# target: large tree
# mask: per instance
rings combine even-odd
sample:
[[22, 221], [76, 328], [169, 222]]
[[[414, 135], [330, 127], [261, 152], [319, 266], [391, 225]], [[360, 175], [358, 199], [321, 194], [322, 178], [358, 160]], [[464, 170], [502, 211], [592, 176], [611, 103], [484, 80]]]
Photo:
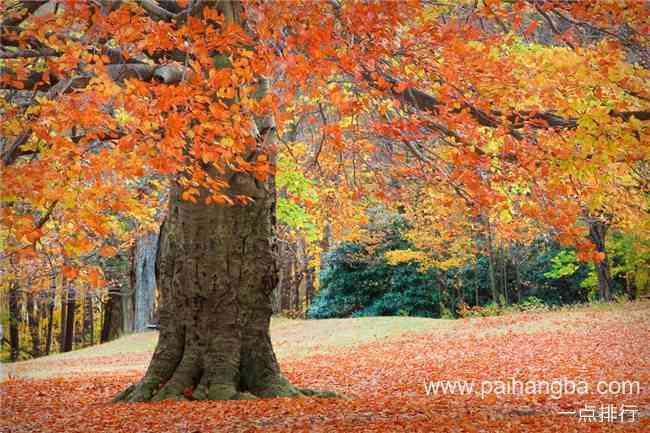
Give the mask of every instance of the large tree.
[[[583, 248], [586, 258], [602, 258], [586, 238], [576, 191], [567, 187], [567, 168], [577, 168], [588, 201], [606, 189], [597, 185], [595, 173], [613, 162], [625, 172], [630, 166], [647, 164], [648, 152], [635, 150], [648, 138], [647, 70], [625, 57], [646, 55], [642, 36], [645, 6], [632, 2], [623, 7], [589, 10], [589, 2], [457, 2], [295, 2], [175, 0], [16, 1], [3, 10], [1, 66], [0, 87], [7, 89], [1, 154], [4, 171], [3, 221], [12, 258], [32, 269], [44, 252], [59, 259], [50, 264], [54, 271], [94, 286], [104, 283], [100, 271], [86, 264], [98, 255], [112, 255], [118, 242], [116, 216], [151, 218], [152, 199], [132, 182], [151, 171], [168, 176], [171, 193], [158, 248], [158, 283], [161, 297], [159, 342], [145, 377], [119, 395], [117, 400], [140, 401], [174, 398], [221, 399], [324, 394], [296, 388], [281, 374], [269, 337], [272, 292], [277, 282], [275, 232], [275, 160], [281, 148], [321, 180], [322, 189], [339, 188], [327, 196], [329, 218], [352, 217], [338, 198], [356, 199], [371, 194], [376, 200], [399, 196], [400, 185], [413, 179], [461, 198], [472, 216], [508, 210], [552, 227], [563, 240]], [[542, 49], [531, 38], [544, 18], [558, 35], [556, 44]], [[316, 133], [309, 145], [285, 142], [288, 130]], [[606, 43], [570, 36], [565, 27], [595, 31]], [[648, 178], [632, 175], [626, 187], [637, 188]], [[642, 209], [648, 204], [636, 193], [632, 201]], [[620, 152], [608, 143], [621, 140]]]

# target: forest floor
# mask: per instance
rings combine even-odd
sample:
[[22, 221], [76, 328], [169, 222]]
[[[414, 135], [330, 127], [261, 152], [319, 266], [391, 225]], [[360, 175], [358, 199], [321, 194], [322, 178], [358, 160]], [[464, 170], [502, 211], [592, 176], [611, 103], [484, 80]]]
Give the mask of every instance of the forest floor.
[[[291, 432], [533, 432], [650, 432], [650, 301], [620, 304], [599, 305], [564, 311], [513, 314], [506, 316], [452, 320], [394, 317], [323, 320], [273, 320], [271, 337], [284, 372], [297, 386], [333, 390], [348, 397], [344, 399], [319, 399], [311, 398], [218, 402], [179, 402], [111, 404], [111, 396], [141, 378], [155, 346], [157, 333], [151, 332], [129, 336], [103, 345], [5, 366], [10, 377], [0, 384], [0, 432], [139, 432], [249, 432], [258, 431]], [[444, 380], [463, 381], [474, 386], [472, 392], [434, 392], [424, 384]], [[640, 389], [620, 390], [623, 381], [638, 382]], [[504, 389], [517, 381], [524, 384], [525, 388]], [[579, 385], [572, 393], [570, 383]]]

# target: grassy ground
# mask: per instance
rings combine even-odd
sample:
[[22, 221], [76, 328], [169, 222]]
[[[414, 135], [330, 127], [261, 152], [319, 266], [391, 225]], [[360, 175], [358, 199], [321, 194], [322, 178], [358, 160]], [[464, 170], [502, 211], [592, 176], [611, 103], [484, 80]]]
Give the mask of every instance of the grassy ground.
[[[457, 323], [452, 320], [437, 320], [408, 317], [374, 317], [353, 319], [293, 320], [274, 316], [271, 326], [271, 331], [274, 348], [279, 359], [296, 358], [325, 353], [329, 354], [336, 353], [338, 348], [353, 346], [399, 336], [405, 333], [434, 332], [450, 332]], [[111, 342], [61, 354], [6, 365], [5, 370], [8, 376], [15, 378], [31, 378], [64, 377], [71, 374], [94, 374], [103, 372], [111, 373], [145, 369], [155, 348], [158, 332], [145, 332], [124, 337]]]
[[[277, 399], [248, 402], [169, 402], [158, 404], [111, 405], [110, 397], [141, 377], [155, 347], [157, 333], [151, 332], [125, 337], [109, 343], [77, 351], [9, 365], [9, 379], [0, 385], [0, 433], [67, 431], [74, 432], [247, 432], [252, 431], [303, 432], [408, 431], [553, 433], [564, 432], [650, 432], [650, 301], [636, 303], [597, 305], [560, 311], [511, 314], [505, 316], [455, 320], [391, 317], [305, 321], [279, 318], [272, 321], [272, 339], [283, 370], [290, 380], [300, 386], [331, 389], [348, 396], [349, 400]], [[562, 377], [588, 381], [591, 392], [586, 396], [564, 395], [557, 399], [544, 395], [426, 395], [423, 384], [431, 380], [506, 380], [513, 377], [552, 381]], [[557, 415], [563, 411], [578, 411], [586, 405], [611, 405], [631, 405], [637, 410], [635, 423], [581, 423], [576, 417]], [[635, 380], [641, 384], [641, 392], [629, 395], [600, 395], [593, 391], [598, 381]]]
[[[598, 304], [561, 311], [534, 313], [523, 313], [473, 319], [452, 320], [405, 317], [378, 317], [314, 320], [295, 320], [274, 316], [271, 326], [271, 334], [276, 354], [280, 360], [302, 358], [320, 354], [336, 354], [338, 349], [398, 338], [407, 334], [428, 334], [453, 338], [502, 335], [512, 332], [536, 333], [552, 331], [570, 327], [582, 327], [592, 316], [609, 317], [621, 322], [622, 327], [642, 316], [650, 317], [649, 302], [622, 304]], [[63, 377], [70, 375], [124, 372], [145, 369], [156, 345], [158, 332], [145, 332], [124, 337], [111, 342], [71, 352], [5, 365], [5, 375], [15, 378], [30, 378]]]

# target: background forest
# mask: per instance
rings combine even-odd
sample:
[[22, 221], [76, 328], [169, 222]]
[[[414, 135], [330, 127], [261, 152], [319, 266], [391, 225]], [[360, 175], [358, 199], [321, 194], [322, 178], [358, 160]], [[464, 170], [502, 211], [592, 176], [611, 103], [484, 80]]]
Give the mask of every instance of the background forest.
[[[456, 232], [453, 227], [435, 225], [435, 221], [420, 222], [410, 218], [403, 204], [393, 210], [373, 200], [358, 209], [361, 221], [353, 226], [333, 228], [331, 223], [312, 213], [314, 206], [309, 200], [318, 200], [316, 185], [294, 171], [278, 175], [281, 194], [278, 203], [279, 234], [279, 281], [273, 296], [275, 314], [296, 318], [333, 318], [395, 315], [446, 318], [500, 315], [515, 311], [542, 311], [565, 305], [602, 301], [642, 299], [650, 294], [650, 242], [619, 230], [609, 230], [606, 241], [609, 298], [600, 297], [596, 264], [578, 259], [575, 248], [562, 247], [549, 232], [538, 232], [527, 241], [493, 235], [492, 244], [488, 232]], [[128, 221], [123, 223], [126, 239], [122, 247], [89, 258], [102, 272], [104, 284], [94, 288], [75, 286], [74, 271], [51, 276], [51, 287], [34, 293], [10, 286], [3, 297], [3, 324], [5, 331], [2, 354], [4, 360], [28, 359], [103, 343], [127, 334], [156, 329], [158, 296], [154, 271], [159, 236], [156, 229], [144, 232]], [[427, 248], [426, 239], [450, 239], [432, 248]], [[335, 229], [339, 234], [338, 240], [332, 233]]]

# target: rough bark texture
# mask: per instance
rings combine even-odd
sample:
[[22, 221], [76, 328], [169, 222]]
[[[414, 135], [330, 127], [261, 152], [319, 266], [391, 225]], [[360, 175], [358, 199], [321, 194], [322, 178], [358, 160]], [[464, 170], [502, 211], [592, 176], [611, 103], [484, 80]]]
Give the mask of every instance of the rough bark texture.
[[169, 213], [162, 232], [158, 283], [161, 297], [159, 342], [150, 365], [142, 381], [117, 396], [117, 400], [138, 401], [172, 399], [235, 399], [261, 397], [294, 396], [314, 393], [299, 390], [288, 382], [281, 373], [270, 341], [271, 296], [277, 282], [275, 258], [274, 225], [275, 194], [272, 181], [261, 183], [248, 174], [236, 174], [230, 194], [244, 194], [255, 199], [253, 203], [243, 206], [223, 206], [186, 202], [181, 199], [182, 187], [176, 186], [172, 190]]
[[133, 264], [134, 282], [134, 332], [141, 332], [147, 329], [147, 326], [153, 322], [155, 291], [156, 287], [155, 266], [157, 252], [158, 236], [158, 232], [147, 232], [136, 240]]

